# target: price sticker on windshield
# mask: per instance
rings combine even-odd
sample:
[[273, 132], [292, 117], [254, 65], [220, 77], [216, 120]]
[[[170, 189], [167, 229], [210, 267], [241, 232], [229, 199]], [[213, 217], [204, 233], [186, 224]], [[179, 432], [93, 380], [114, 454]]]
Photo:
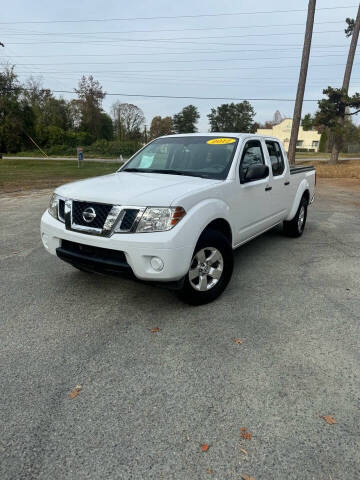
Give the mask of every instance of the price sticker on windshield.
[[210, 140], [209, 140], [205, 143], [212, 145], [221, 145], [235, 143], [236, 141], [236, 139], [232, 138], [215, 138]]

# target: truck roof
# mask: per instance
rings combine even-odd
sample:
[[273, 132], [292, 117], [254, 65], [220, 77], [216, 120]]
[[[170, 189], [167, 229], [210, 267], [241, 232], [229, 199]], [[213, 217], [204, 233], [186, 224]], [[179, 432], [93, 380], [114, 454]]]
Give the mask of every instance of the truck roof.
[[241, 139], [245, 137], [252, 137], [259, 138], [257, 137], [270, 138], [279, 141], [279, 139], [278, 138], [267, 135], [263, 135], [247, 133], [231, 132], [201, 132], [197, 133], [187, 133], [167, 135], [158, 138], [174, 137], [193, 136], [203, 136], [226, 137], [232, 137]]

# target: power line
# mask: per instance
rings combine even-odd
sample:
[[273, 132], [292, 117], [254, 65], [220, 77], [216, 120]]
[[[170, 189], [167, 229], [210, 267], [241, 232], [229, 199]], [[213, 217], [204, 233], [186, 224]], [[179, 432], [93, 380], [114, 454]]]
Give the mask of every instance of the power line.
[[[182, 96], [160, 95], [136, 94], [114, 93], [104, 92], [106, 95], [111, 96], [139, 97], [150, 98], [156, 98], [179, 99], [206, 100], [222, 100], [243, 101], [247, 100], [248, 101], [293, 101], [296, 99], [272, 98], [250, 98], [228, 97], [209, 97], [187, 96]], [[76, 91], [58, 90], [52, 90], [53, 93], [63, 93], [76, 94]], [[304, 101], [311, 102], [315, 102], [319, 99], [304, 99]], [[31, 89], [23, 88], [20, 89], [27, 91], [31, 91]]]
[[[100, 44], [126, 42], [142, 42], [149, 43], [147, 42], [163, 43], [165, 42], [193, 44], [198, 44], [198, 42], [188, 41], [189, 40], [201, 40], [216, 39], [235, 38], [260, 37], [298, 35], [303, 35], [303, 32], [285, 32], [281, 33], [258, 34], [234, 35], [216, 36], [186, 37], [188, 40], [182, 40], [181, 37], [169, 38], [164, 38], [160, 39], [156, 38], [142, 39], [124, 39], [94, 40], [65, 41], [27, 42], [7, 42], [8, 45], [15, 45], [56, 44], [85, 44], [93, 43]], [[331, 31], [323, 31], [313, 32], [314, 34], [318, 34], [339, 33], [339, 30], [333, 30]], [[232, 45], [228, 43], [223, 44], [224, 45]], [[216, 43], [220, 45], [222, 43]]]
[[[65, 57], [105, 57], [109, 56], [113, 57], [134, 56], [163, 55], [185, 55], [201, 53], [214, 54], [235, 53], [239, 53], [238, 49], [234, 50], [235, 49], [228, 50], [224, 49], [218, 50], [208, 50], [175, 51], [171, 52], [162, 51], [150, 52], [119, 53], [85, 54], [70, 54], [36, 55], [12, 55], [12, 58], [42, 58]], [[246, 52], [287, 51], [297, 49], [301, 49], [303, 45], [293, 45], [287, 48], [280, 47], [282, 48], [258, 49], [246, 49]], [[328, 50], [330, 48], [347, 48], [349, 45], [320, 45], [316, 46], [313, 46], [312, 49], [324, 49]], [[254, 45], [253, 44], [238, 44], [241, 45]], [[269, 46], [273, 44], [263, 44]], [[258, 45], [263, 45], [261, 44], [255, 44]]]
[[[127, 61], [126, 64], [142, 64], [165, 63], [187, 63], [210, 62], [228, 62], [232, 61], [265, 60], [273, 60], [272, 58], [266, 57], [257, 57], [253, 58], [246, 57], [242, 58], [213, 59], [206, 59], [180, 60], [153, 60]], [[108, 62], [67, 62], [61, 63], [62, 62], [58, 63], [18, 63], [15, 65], [22, 66], [52, 66], [75, 65], [116, 65], [120, 66], [122, 63]], [[343, 57], [345, 54], [331, 54], [327, 55], [312, 55], [311, 58], [338, 57]], [[299, 56], [278, 56], [277, 59], [299, 59]], [[356, 55], [360, 55], [359, 51]]]
[[[219, 86], [228, 84], [233, 81], [232, 85], [238, 86], [240, 82], [244, 81], [248, 82], [250, 79], [252, 84], [256, 81], [263, 85], [265, 81], [267, 86], [269, 81], [276, 82], [275, 86], [279, 84], [278, 76], [268, 77], [230, 77], [216, 77], [206, 75], [206, 78], [194, 78], [188, 77], [185, 79], [181, 79], [181, 84], [188, 84], [192, 85], [197, 84], [201, 86], [207, 82], [211, 81], [215, 85], [219, 85]], [[155, 85], [161, 82], [175, 82], [179, 83], [179, 77], [172, 77], [164, 76], [158, 77], [146, 75], [139, 75], [132, 73], [119, 76], [105, 73], [106, 74], [101, 75], [101, 79], [123, 83], [126, 81], [134, 82], [134, 80], [147, 83], [153, 81]], [[57, 76], [56, 79], [62, 78], [65, 80], [73, 80], [73, 78], [78, 78], [78, 73], [74, 72], [57, 72], [57, 74], [61, 74], [61, 77]], [[320, 86], [335, 83], [340, 80], [328, 78], [324, 79], [316, 79], [315, 82]], [[288, 82], [288, 86], [295, 85], [296, 79], [286, 77], [281, 80], [281, 82]], [[25, 72], [16, 72], [20, 75], [35, 73], [38, 74], [42, 72], [35, 72], [27, 71]], [[357, 81], [360, 81], [360, 78], [353, 78]], [[313, 81], [311, 85], [316, 85]]]
[[[166, 19], [191, 18], [209, 17], [230, 16], [255, 15], [260, 14], [285, 13], [300, 12], [306, 11], [306, 9], [290, 9], [288, 10], [257, 11], [247, 12], [234, 12], [228, 13], [206, 14], [185, 15], [173, 16], [136, 17], [116, 18], [100, 19], [98, 18], [92, 19], [64, 20], [46, 20], [26, 21], [0, 22], [1, 25], [24, 24], [41, 24], [64, 23], [75, 23], [98, 22], [121, 21], [151, 20]], [[358, 5], [345, 5], [347, 6], [327, 7], [318, 8], [317, 10], [331, 10], [351, 8], [356, 8]]]
[[[75, 72], [66, 72], [69, 73], [87, 74], [102, 73], [122, 73], [120, 74], [133, 73], [166, 72], [175, 72], [179, 73], [184, 72], [193, 72], [193, 69], [188, 69], [174, 70], [165, 69], [161, 70], [157, 69], [158, 70], [106, 70], [83, 72], [85, 71]], [[254, 69], [258, 70], [263, 69], [277, 69], [296, 68], [300, 67], [297, 65], [257, 66], [248, 67], [236, 66], [233, 65], [228, 68], [197, 68], [197, 71], [203, 70], [204, 71], [225, 71], [239, 69], [243, 70]], [[325, 67], [344, 66], [344, 64], [340, 64], [324, 64], [312, 65], [312, 67]], [[42, 72], [31, 72], [34, 73], [45, 73], [43, 74], [52, 73], [56, 74], [61, 73], [65, 73], [62, 71], [46, 71]]]
[[[119, 79], [115, 77], [102, 76], [102, 81], [118, 85], [126, 85], [135, 83], [145, 85], [154, 85], [156, 86], [173, 84], [178, 85], [180, 79], [173, 78], [155, 79], [141, 76], [141, 78], [135, 77], [123, 77]], [[235, 87], [237, 88], [245, 86], [242, 81], [246, 82], [246, 86], [248, 86], [248, 79], [222, 79], [210, 78], [210, 79], [202, 81], [193, 80], [181, 81], [182, 86], [188, 85], [200, 87], [206, 86], [221, 87]], [[264, 81], [266, 81], [266, 87], [276, 88], [279, 87], [294, 87], [297, 83], [291, 80], [279, 81], [275, 78], [265, 79], [260, 80], [254, 76], [251, 82], [251, 86], [264, 86]], [[329, 84], [334, 84], [340, 82], [340, 79], [334, 80], [325, 79], [327, 80], [321, 81], [317, 80], [309, 83], [309, 87], [316, 87], [323, 88]], [[59, 77], [57, 76], [55, 81], [64, 80], [73, 82], [75, 77]], [[356, 81], [351, 83], [353, 87], [360, 85]]]
[[[28, 36], [65, 35], [87, 35], [110, 34], [152, 33], [167, 32], [174, 32], [197, 31], [218, 30], [241, 29], [262, 28], [275, 27], [304, 26], [303, 23], [290, 23], [285, 25], [283, 24], [273, 24], [259, 25], [239, 26], [213, 27], [190, 28], [176, 29], [139, 30], [115, 31], [79, 32], [37, 32], [27, 33], [5, 32], [4, 35], [17, 36]], [[317, 25], [324, 24], [345, 24], [342, 20], [338, 21], [334, 21], [316, 22]]]

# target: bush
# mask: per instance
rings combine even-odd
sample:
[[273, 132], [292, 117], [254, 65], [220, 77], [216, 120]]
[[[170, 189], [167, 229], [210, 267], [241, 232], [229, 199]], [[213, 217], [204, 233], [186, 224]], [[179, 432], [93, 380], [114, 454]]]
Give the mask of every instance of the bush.
[[51, 146], [52, 145], [56, 145], [60, 144], [64, 142], [65, 133], [64, 130], [59, 127], [51, 125], [47, 127], [47, 133], [48, 135], [47, 144]]
[[134, 141], [115, 141], [99, 140], [89, 146], [84, 148], [84, 153], [89, 153], [97, 155], [103, 155], [117, 157], [121, 155], [128, 157], [135, 153], [141, 146], [140, 142]]
[[64, 144], [75, 148], [79, 146], [86, 146], [91, 144], [92, 142], [92, 137], [89, 133], [80, 131], [80, 132], [73, 131], [69, 130], [70, 131], [65, 132], [64, 140]]
[[[65, 142], [61, 144], [53, 145], [49, 147], [41, 147], [48, 156], [67, 156], [76, 157], [77, 153], [75, 148], [79, 146], [83, 147], [85, 161], [87, 156], [90, 157], [108, 157], [117, 158], [121, 155], [126, 158], [134, 154], [142, 146], [140, 142], [136, 141], [115, 141], [99, 140], [87, 146], [84, 142], [79, 141], [84, 134], [84, 132], [77, 133], [71, 132], [73, 135], [70, 143]], [[42, 156], [38, 150], [32, 148], [31, 151], [18, 152], [18, 156]], [[58, 134], [61, 139], [61, 131], [54, 131], [54, 136]], [[64, 136], [69, 140], [68, 136], [69, 132], [64, 132]]]

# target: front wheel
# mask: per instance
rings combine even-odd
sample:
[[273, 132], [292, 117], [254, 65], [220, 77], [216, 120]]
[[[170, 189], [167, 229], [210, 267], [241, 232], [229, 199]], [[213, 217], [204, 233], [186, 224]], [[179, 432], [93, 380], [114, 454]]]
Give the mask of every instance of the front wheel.
[[304, 197], [302, 197], [299, 207], [295, 216], [291, 221], [283, 221], [284, 230], [285, 234], [291, 237], [300, 237], [303, 233], [305, 227], [307, 216], [308, 200]]
[[188, 273], [185, 275], [183, 286], [180, 292], [181, 298], [187, 303], [194, 305], [199, 305], [208, 303], [216, 299], [223, 292], [230, 280], [233, 269], [233, 253], [232, 248], [226, 237], [218, 231], [208, 229], [202, 234], [195, 249]]

